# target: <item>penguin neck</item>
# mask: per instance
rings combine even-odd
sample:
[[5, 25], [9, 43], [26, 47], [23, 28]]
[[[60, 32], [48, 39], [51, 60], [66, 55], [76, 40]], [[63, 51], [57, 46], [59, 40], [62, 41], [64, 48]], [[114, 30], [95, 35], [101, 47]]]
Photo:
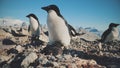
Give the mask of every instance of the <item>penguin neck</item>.
[[117, 33], [118, 29], [117, 27], [113, 27], [112, 30], [112, 31], [116, 31]]
[[49, 12], [48, 10], [48, 15], [51, 16], [58, 16], [56, 12], [54, 10], [50, 10]]
[[57, 12], [53, 10], [49, 10], [48, 13], [48, 14], [54, 16], [52, 15], [57, 16], [58, 16], [64, 19], [62, 15], [61, 16], [60, 12]]
[[35, 21], [30, 23], [33, 24], [34, 22], [38, 22], [39, 25], [39, 21], [33, 17], [30, 17], [30, 21]]
[[34, 30], [37, 30], [38, 28], [38, 24], [39, 26], [38, 22], [39, 23], [35, 18], [31, 17], [30, 18], [30, 23]]

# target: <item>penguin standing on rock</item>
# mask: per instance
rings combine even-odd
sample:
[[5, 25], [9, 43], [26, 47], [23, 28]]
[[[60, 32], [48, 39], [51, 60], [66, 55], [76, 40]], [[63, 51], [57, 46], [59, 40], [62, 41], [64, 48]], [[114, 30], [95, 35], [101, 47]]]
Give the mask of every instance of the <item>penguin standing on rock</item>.
[[38, 20], [38, 19], [35, 14], [28, 14], [30, 15], [25, 16], [29, 18], [30, 23], [28, 31], [32, 30], [30, 31], [32, 31], [32, 35], [36, 37], [39, 37], [41, 31], [40, 28], [40, 24]]
[[[30, 24], [28, 30], [29, 31], [31, 31], [32, 35], [32, 42], [36, 40], [39, 40], [47, 42], [48, 40], [47, 39], [47, 35], [46, 37], [43, 31], [42, 32], [42, 27], [41, 27], [38, 19], [36, 15], [31, 13], [32, 14], [30, 14], [25, 17], [28, 17], [30, 22]], [[42, 35], [42, 36], [41, 37], [41, 35]]]
[[109, 28], [102, 34], [101, 38], [101, 42], [107, 42], [111, 41], [118, 40], [119, 32], [118, 28], [116, 27], [120, 25], [120, 24], [111, 23], [109, 26]]
[[67, 22], [61, 14], [59, 8], [55, 5], [50, 5], [48, 6], [42, 7], [43, 10], [47, 11], [48, 14], [47, 19], [47, 24], [48, 28], [49, 38], [50, 44], [52, 44], [56, 42], [58, 42], [62, 44], [64, 46], [62, 47], [68, 48], [69, 44], [70, 46], [71, 36], [79, 35], [78, 34], [72, 26], [67, 23]]

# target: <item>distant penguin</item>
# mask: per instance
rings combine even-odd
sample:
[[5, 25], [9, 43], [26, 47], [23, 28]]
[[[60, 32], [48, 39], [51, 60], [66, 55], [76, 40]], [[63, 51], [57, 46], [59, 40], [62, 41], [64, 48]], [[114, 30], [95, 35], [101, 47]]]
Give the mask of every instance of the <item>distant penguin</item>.
[[107, 42], [111, 41], [118, 40], [119, 32], [118, 27], [117, 29], [118, 24], [119, 26], [120, 24], [111, 23], [109, 26], [109, 28], [102, 34], [101, 38], [101, 42]]
[[32, 39], [35, 40], [40, 40], [46, 42], [48, 42], [48, 38], [44, 33], [41, 26], [40, 25], [39, 21], [36, 15], [31, 13], [32, 14], [30, 14], [25, 17], [28, 17], [30, 22], [30, 24], [28, 30], [29, 31], [33, 32], [32, 33]]
[[49, 38], [50, 43], [52, 43], [57, 42], [55, 41], [62, 43], [60, 44], [64, 44], [62, 45], [66, 48], [68, 48], [68, 47], [70, 44], [71, 39], [71, 35], [77, 35], [77, 33], [73, 27], [67, 23], [67, 22], [61, 14], [59, 8], [55, 5], [50, 5], [48, 6], [42, 7], [43, 10], [47, 11], [48, 14], [47, 19], [47, 24], [48, 28]]
[[32, 35], [38, 37], [39, 37], [41, 31], [40, 24], [36, 15], [34, 14], [30, 14], [25, 17], [28, 17], [30, 22], [29, 29], [28, 28], [29, 32], [31, 30], [32, 31]]

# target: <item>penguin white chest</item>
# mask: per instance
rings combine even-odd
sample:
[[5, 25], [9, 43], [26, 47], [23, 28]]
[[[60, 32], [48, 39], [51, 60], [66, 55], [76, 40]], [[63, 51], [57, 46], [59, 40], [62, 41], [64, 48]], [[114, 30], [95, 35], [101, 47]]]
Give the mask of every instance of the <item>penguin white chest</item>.
[[119, 32], [117, 28], [113, 28], [113, 29], [109, 35], [107, 36], [106, 41], [106, 42], [109, 41], [118, 40]]
[[49, 33], [49, 38], [50, 42], [54, 42], [57, 41], [61, 42], [64, 46], [68, 46], [70, 43], [70, 37], [69, 33], [68, 28], [65, 23], [64, 19], [60, 18], [62, 17], [57, 16], [56, 12], [54, 11], [50, 11], [48, 14], [47, 24]]
[[38, 28], [38, 21], [32, 17], [30, 17], [30, 22], [31, 26], [35, 32]]

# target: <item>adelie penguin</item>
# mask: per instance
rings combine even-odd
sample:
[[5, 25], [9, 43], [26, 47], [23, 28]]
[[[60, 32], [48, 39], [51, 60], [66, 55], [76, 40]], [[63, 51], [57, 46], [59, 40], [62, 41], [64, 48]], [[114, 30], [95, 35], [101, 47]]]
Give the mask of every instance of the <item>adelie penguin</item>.
[[[42, 27], [41, 27], [38, 19], [36, 15], [31, 13], [32, 14], [30, 14], [25, 17], [28, 17], [30, 22], [30, 24], [28, 30], [29, 31], [31, 31], [32, 35], [32, 39], [35, 40], [41, 40], [47, 42], [48, 42], [47, 37], [47, 35], [46, 37], [43, 31], [42, 32]], [[41, 37], [41, 35], [42, 35], [42, 36]]]
[[109, 28], [105, 31], [104, 32], [101, 37], [101, 42], [108, 42], [116, 40], [118, 40], [119, 35], [119, 31], [117, 27], [118, 26], [120, 25], [120, 24], [110, 23]]
[[47, 19], [47, 24], [48, 28], [49, 38], [50, 44], [57, 42], [59, 42], [66, 48], [68, 48], [69, 44], [70, 46], [71, 36], [79, 35], [78, 34], [72, 26], [67, 23], [67, 22], [61, 14], [59, 8], [55, 5], [50, 5], [48, 6], [42, 7], [43, 10], [47, 11], [48, 14]]

